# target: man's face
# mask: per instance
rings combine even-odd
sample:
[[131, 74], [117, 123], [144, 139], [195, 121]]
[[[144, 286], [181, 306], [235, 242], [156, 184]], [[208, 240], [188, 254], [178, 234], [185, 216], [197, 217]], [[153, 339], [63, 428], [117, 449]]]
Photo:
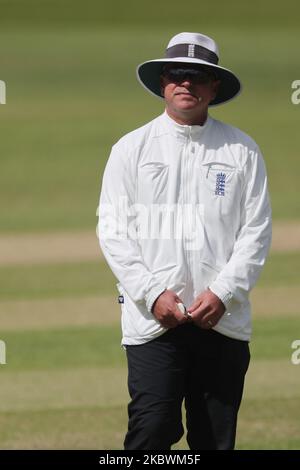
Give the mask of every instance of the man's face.
[[173, 110], [179, 112], [199, 111], [206, 109], [211, 101], [215, 98], [220, 81], [219, 81], [210, 68], [193, 64], [185, 64], [175, 63], [165, 66], [164, 71], [161, 77], [161, 84], [162, 90], [167, 106]]

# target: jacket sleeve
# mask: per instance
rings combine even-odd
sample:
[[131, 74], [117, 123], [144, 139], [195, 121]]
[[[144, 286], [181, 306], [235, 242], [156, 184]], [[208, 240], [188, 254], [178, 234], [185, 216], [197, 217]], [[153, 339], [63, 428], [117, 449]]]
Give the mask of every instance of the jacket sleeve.
[[248, 294], [258, 279], [268, 253], [271, 241], [271, 210], [267, 186], [267, 179], [265, 165], [260, 151], [257, 147], [254, 151], [250, 151], [249, 156], [244, 168], [244, 186], [241, 201], [241, 221], [239, 229], [230, 259], [208, 288], [217, 295], [228, 309], [232, 300], [243, 303], [248, 301]]
[[145, 264], [141, 253], [137, 235], [136, 213], [134, 209], [135, 199], [136, 172], [135, 159], [127, 155], [126, 148], [119, 141], [112, 149], [110, 156], [103, 174], [99, 205], [97, 212], [98, 216], [97, 235], [102, 252], [114, 274], [134, 302], [145, 302], [149, 313], [158, 296], [167, 288], [154, 276]]

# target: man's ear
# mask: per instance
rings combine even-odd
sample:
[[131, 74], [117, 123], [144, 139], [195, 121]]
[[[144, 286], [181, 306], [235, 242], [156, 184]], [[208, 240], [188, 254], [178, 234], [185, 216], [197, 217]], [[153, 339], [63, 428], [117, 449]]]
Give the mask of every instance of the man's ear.
[[212, 100], [215, 99], [216, 96], [218, 92], [221, 82], [221, 80], [215, 80], [212, 84], [212, 90], [214, 94]]

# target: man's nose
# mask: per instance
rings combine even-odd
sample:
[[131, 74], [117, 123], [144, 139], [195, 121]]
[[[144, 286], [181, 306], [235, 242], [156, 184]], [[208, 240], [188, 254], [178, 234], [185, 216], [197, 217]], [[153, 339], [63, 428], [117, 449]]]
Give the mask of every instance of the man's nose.
[[192, 86], [192, 80], [188, 77], [184, 77], [184, 78], [180, 83], [180, 85], [185, 87], [188, 88]]

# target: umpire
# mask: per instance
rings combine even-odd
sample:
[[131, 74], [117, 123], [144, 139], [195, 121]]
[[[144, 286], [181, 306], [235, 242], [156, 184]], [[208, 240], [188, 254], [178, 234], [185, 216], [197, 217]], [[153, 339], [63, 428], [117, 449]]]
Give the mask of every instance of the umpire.
[[165, 110], [160, 116], [121, 138], [113, 147], [104, 172], [99, 207], [98, 236], [103, 253], [118, 281], [119, 298], [122, 314], [122, 344], [128, 360], [128, 386], [131, 400], [128, 406], [129, 423], [124, 445], [125, 449], [168, 449], [184, 435], [181, 410], [183, 401], [186, 409], [187, 442], [191, 450], [234, 449], [237, 417], [250, 356], [251, 316], [248, 295], [256, 282], [266, 259], [271, 241], [271, 214], [264, 161], [258, 146], [250, 137], [238, 129], [213, 118], [208, 113], [209, 108], [229, 101], [239, 94], [241, 87], [239, 79], [229, 70], [219, 65], [219, 51], [214, 40], [200, 33], [179, 33], [170, 40], [164, 58], [145, 62], [137, 67], [138, 80], [153, 95], [164, 100]]

